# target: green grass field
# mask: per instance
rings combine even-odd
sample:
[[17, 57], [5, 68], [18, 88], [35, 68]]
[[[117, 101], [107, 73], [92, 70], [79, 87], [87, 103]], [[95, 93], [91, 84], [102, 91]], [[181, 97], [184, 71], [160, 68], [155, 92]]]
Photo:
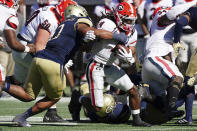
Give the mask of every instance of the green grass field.
[[[194, 120], [193, 125], [189, 126], [182, 126], [174, 124], [174, 122], [178, 119], [175, 119], [165, 124], [161, 125], [154, 126], [149, 128], [145, 127], [135, 127], [131, 125], [127, 124], [110, 124], [96, 123], [92, 123], [84, 117], [83, 112], [81, 112], [81, 122], [76, 124], [77, 123], [71, 123], [68, 125], [60, 125], [53, 123], [50, 125], [42, 123], [42, 116], [46, 113], [44, 112], [35, 116], [27, 120], [31, 122], [29, 123], [34, 123], [31, 128], [18, 127], [13, 123], [11, 121], [13, 117], [17, 114], [18, 114], [22, 113], [32, 105], [35, 103], [33, 102], [27, 103], [21, 102], [17, 100], [11, 100], [1, 99], [0, 97], [0, 128], [2, 128], [2, 131], [197, 131], [197, 109], [196, 105], [194, 105], [193, 114], [193, 118]], [[65, 118], [71, 121], [71, 117], [68, 111], [68, 102], [62, 101], [61, 101], [57, 104], [58, 114]], [[130, 123], [132, 122], [131, 120]]]

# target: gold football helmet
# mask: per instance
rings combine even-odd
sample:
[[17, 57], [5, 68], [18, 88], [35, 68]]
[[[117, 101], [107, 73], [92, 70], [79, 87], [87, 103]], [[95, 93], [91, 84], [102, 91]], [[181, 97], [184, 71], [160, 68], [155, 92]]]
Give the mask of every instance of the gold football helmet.
[[79, 5], [71, 5], [69, 6], [65, 9], [64, 14], [65, 19], [68, 19], [74, 17], [72, 16], [77, 17], [87, 17], [88, 15], [88, 14], [85, 8]]
[[104, 100], [104, 105], [101, 109], [100, 111], [96, 112], [97, 115], [101, 117], [104, 117], [108, 114], [112, 112], [113, 112], [114, 109], [116, 105], [116, 103], [112, 95], [108, 94], [104, 94], [103, 98]]

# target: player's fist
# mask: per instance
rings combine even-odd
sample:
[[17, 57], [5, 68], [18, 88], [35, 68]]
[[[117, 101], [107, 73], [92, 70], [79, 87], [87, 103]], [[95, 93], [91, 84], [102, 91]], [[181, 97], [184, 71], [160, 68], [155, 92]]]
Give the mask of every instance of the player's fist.
[[185, 50], [184, 46], [178, 42], [179, 43], [173, 43], [174, 54], [175, 58], [179, 55], [179, 53], [180, 49]]
[[29, 48], [29, 53], [35, 53], [36, 52], [35, 45], [33, 44], [27, 44], [27, 45]]

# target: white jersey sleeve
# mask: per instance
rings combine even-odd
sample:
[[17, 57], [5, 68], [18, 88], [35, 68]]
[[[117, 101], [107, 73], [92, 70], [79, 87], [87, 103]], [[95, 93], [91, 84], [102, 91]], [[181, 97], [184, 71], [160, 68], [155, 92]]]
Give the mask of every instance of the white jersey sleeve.
[[54, 33], [58, 25], [58, 23], [56, 19], [54, 21], [54, 17], [51, 16], [55, 15], [54, 16], [56, 15], [52, 13], [49, 13], [45, 11], [46, 12], [41, 12], [40, 17], [40, 21], [39, 28], [43, 29], [47, 31], [51, 34], [55, 34]]
[[6, 22], [4, 29], [7, 30], [12, 30], [16, 31], [17, 28], [19, 24], [18, 18], [15, 16], [13, 15], [9, 17]]

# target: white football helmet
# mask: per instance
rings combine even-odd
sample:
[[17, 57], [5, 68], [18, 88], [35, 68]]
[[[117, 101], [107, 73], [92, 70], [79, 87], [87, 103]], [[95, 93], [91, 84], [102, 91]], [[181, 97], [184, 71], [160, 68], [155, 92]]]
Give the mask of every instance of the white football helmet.
[[115, 15], [116, 23], [118, 26], [120, 28], [126, 32], [129, 32], [133, 30], [135, 23], [135, 22], [137, 18], [136, 11], [135, 7], [131, 4], [126, 2], [122, 2], [120, 3], [119, 3], [115, 10]]
[[108, 94], [104, 94], [103, 97], [104, 101], [104, 105], [101, 109], [100, 111], [96, 112], [96, 114], [100, 117], [104, 117], [108, 114], [112, 112], [113, 112], [114, 108], [116, 107], [116, 103], [112, 95]]

